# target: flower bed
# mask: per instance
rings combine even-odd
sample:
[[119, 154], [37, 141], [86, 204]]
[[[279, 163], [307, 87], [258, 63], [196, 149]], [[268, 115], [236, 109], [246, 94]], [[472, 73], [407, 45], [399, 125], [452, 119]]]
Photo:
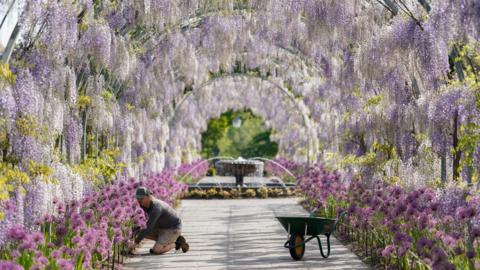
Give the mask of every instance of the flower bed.
[[398, 267], [401, 269], [480, 269], [480, 225], [479, 219], [480, 195], [471, 195], [458, 188], [445, 189], [419, 188], [409, 190], [382, 182], [377, 182], [369, 185], [359, 180], [354, 180], [348, 185], [341, 180], [342, 178], [338, 173], [329, 171], [319, 165], [309, 169], [305, 175], [299, 180], [299, 186], [306, 197], [306, 204], [309, 209], [320, 215], [335, 216], [342, 211], [348, 211], [348, 217], [343, 226], [339, 228], [338, 236], [346, 240], [356, 242], [366, 259], [375, 264]]
[[145, 181], [139, 182], [132, 178], [127, 182], [122, 182], [105, 187], [78, 201], [72, 201], [66, 205], [55, 201], [56, 208], [54, 213], [50, 213], [37, 223], [38, 231], [30, 231], [21, 226], [11, 227], [8, 231], [9, 242], [0, 249], [0, 269], [98, 269], [104, 267], [112, 268], [110, 260], [113, 254], [117, 255], [119, 247], [132, 240], [132, 227], [137, 226], [143, 226], [145, 222], [145, 216], [135, 199], [135, 189], [141, 185], [148, 187], [155, 196], [175, 206], [179, 196], [186, 191], [186, 186], [175, 182], [172, 171], [165, 171], [161, 173], [149, 176]]
[[261, 188], [219, 188], [211, 188], [206, 190], [200, 189], [191, 189], [190, 191], [186, 192], [183, 198], [186, 199], [230, 199], [253, 198], [267, 198], [290, 197], [295, 197], [300, 195], [300, 191], [296, 188], [269, 188], [263, 187]]

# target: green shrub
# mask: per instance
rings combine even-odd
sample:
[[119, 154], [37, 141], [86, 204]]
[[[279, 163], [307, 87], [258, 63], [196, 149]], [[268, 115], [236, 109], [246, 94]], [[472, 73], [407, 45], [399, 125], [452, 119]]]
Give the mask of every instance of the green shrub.
[[206, 197], [209, 198], [213, 198], [217, 196], [218, 194], [217, 190], [214, 188], [209, 189], [206, 193]]
[[226, 199], [230, 199], [232, 196], [230, 192], [226, 191], [222, 191], [224, 190], [221, 191], [218, 193], [220, 198]]
[[279, 196], [283, 195], [283, 191], [275, 188], [271, 188], [269, 191], [269, 196], [272, 197], [281, 197]]
[[268, 198], [268, 194], [269, 192], [268, 188], [264, 187], [262, 187], [258, 190], [258, 194], [260, 198]]
[[202, 190], [195, 189], [190, 191], [185, 195], [185, 198], [195, 198], [193, 199], [205, 198], [206, 196], [206, 192]]
[[245, 197], [249, 198], [253, 198], [256, 197], [256, 193], [254, 189], [247, 189], [244, 194], [245, 196]]
[[230, 191], [231, 197], [232, 198], [240, 198], [241, 192], [241, 190], [239, 189], [233, 189]]

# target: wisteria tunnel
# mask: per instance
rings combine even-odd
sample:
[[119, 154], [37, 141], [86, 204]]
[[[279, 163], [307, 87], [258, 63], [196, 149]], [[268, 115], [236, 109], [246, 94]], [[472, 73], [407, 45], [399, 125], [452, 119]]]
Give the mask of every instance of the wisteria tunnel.
[[[480, 269], [480, 0], [0, 0], [0, 269], [344, 269]], [[329, 245], [316, 254], [318, 236]]]

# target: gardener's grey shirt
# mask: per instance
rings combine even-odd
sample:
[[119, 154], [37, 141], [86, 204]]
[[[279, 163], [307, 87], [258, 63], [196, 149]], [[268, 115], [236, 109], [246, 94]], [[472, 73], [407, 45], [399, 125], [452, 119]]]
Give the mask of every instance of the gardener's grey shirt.
[[141, 230], [134, 241], [139, 244], [147, 235], [157, 236], [160, 230], [169, 229], [181, 229], [181, 220], [175, 210], [165, 202], [152, 197], [152, 202], [148, 208], [141, 207], [146, 212], [148, 216], [147, 227]]

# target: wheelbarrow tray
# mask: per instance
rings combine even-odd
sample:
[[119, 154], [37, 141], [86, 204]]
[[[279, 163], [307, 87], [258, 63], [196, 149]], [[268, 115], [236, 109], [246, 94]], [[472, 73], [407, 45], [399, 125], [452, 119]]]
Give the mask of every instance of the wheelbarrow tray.
[[319, 217], [291, 217], [279, 216], [281, 217], [276, 217], [279, 221], [284, 229], [290, 234], [298, 234], [314, 236], [319, 235], [327, 235], [332, 233], [336, 220], [336, 219], [325, 218]]

